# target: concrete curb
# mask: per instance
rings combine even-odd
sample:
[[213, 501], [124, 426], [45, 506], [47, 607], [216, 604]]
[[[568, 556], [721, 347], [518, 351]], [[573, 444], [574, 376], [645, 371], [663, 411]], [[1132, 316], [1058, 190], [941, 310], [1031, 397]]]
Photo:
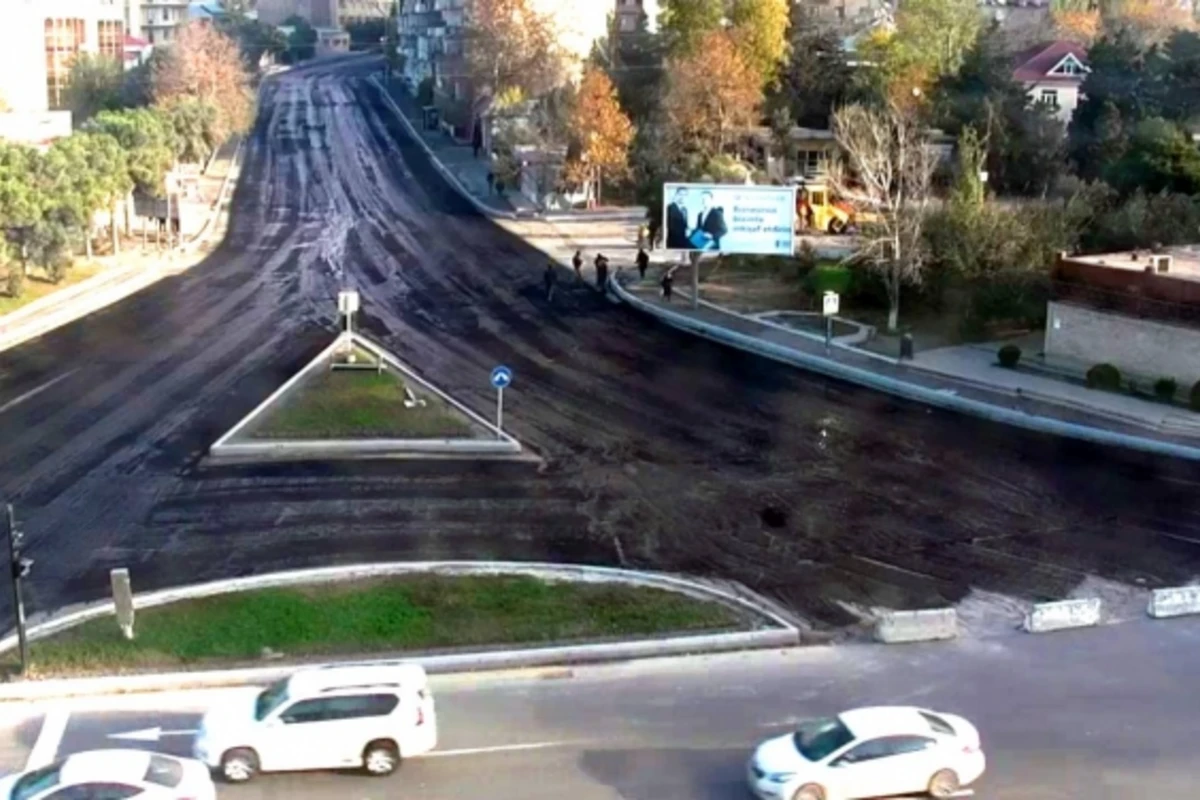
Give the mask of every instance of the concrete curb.
[[[135, 595], [134, 608], [146, 609], [178, 601], [251, 590], [413, 574], [461, 575], [522, 575], [550, 581], [613, 583], [672, 591], [703, 601], [715, 602], [759, 619], [763, 627], [757, 630], [554, 647], [413, 656], [405, 659], [422, 663], [432, 672], [474, 671], [585, 663], [710, 652], [799, 646], [802, 632], [793, 622], [775, 609], [773, 603], [740, 586], [733, 590], [683, 576], [606, 567], [526, 562], [427, 561], [382, 563], [288, 571], [250, 577], [229, 579]], [[0, 701], [25, 700], [98, 693], [121, 693], [241, 685], [269, 681], [296, 667], [279, 664], [264, 668], [38, 681], [0, 685]], [[103, 601], [72, 609], [31, 625], [28, 632], [31, 642], [114, 613], [113, 601]], [[16, 649], [17, 641], [14, 634], [0, 641], [0, 653]]]
[[1042, 633], [1075, 628], [1098, 626], [1101, 621], [1102, 601], [1098, 598], [1085, 598], [1036, 604], [1026, 617], [1024, 623], [1024, 629], [1031, 633]]
[[622, 286], [615, 276], [609, 276], [608, 291], [621, 301], [676, 328], [728, 346], [916, 402], [1046, 434], [1200, 462], [1200, 447], [1167, 442], [1023, 412], [902, 381], [815, 355], [801, 352], [718, 326], [690, 318], [683, 314], [660, 308], [637, 297]]
[[1157, 619], [1161, 619], [1194, 614], [1200, 614], [1200, 586], [1193, 585], [1184, 587], [1168, 588], [1152, 590], [1147, 609], [1148, 616]]
[[[523, 449], [519, 441], [477, 413], [417, 374], [413, 370], [375, 342], [356, 332], [343, 332], [326, 348], [225, 433], [208, 449], [211, 460], [244, 462], [254, 459], [269, 461], [310, 458], [410, 457], [425, 455], [450, 456], [471, 456], [521, 455]], [[369, 351], [407, 378], [420, 384], [482, 428], [496, 434], [497, 439], [443, 439], [281, 440], [238, 442], [232, 441], [266, 410], [277, 403], [303, 379], [328, 361], [338, 349], [347, 346], [347, 339], [349, 344]]]
[[888, 612], [881, 614], [875, 625], [875, 637], [877, 641], [888, 644], [936, 641], [953, 639], [958, 637], [957, 611], [951, 608], [911, 611], [902, 611]]

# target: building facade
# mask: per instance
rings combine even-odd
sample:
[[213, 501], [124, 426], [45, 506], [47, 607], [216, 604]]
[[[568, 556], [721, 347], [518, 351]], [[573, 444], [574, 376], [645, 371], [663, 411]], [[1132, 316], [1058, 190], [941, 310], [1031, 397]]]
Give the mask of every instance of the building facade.
[[290, 18], [297, 16], [309, 22], [316, 29], [335, 29], [340, 27], [339, 0], [259, 0], [256, 7], [259, 20], [265, 24], [277, 26], [281, 25]]
[[631, 34], [640, 30], [644, 20], [647, 31], [652, 33], [657, 31], [658, 18], [661, 8], [660, 0], [614, 0], [615, 4], [614, 12], [616, 29], [621, 34]]
[[1037, 45], [1016, 56], [1013, 77], [1025, 86], [1032, 102], [1048, 108], [1064, 123], [1069, 122], [1080, 99], [1080, 90], [1088, 72], [1086, 48], [1082, 45], [1067, 41], [1056, 41]]
[[177, 37], [179, 28], [188, 22], [190, 18], [188, 0], [129, 0], [130, 10], [127, 16], [132, 20], [137, 19], [137, 28], [130, 31], [134, 35], [143, 38], [152, 45], [167, 44]]
[[0, 96], [11, 113], [36, 114], [61, 108], [64, 104], [67, 81], [73, 61], [81, 52], [111, 57], [118, 63], [123, 63], [125, 33], [123, 0], [7, 0], [5, 24], [0, 27], [0, 52], [5, 52], [5, 69], [0, 70]]

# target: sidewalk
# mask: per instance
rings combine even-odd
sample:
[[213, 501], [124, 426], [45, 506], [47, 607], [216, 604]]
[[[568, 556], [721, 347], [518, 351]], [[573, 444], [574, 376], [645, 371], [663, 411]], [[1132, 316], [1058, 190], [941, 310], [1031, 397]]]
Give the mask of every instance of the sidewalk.
[[[792, 330], [706, 304], [693, 309], [686, 274], [681, 270], [673, 302], [663, 300], [658, 284], [662, 269], [654, 267], [643, 282], [627, 268], [616, 279], [622, 289], [654, 312], [659, 311], [697, 323], [693, 331], [706, 336], [713, 328], [739, 334], [753, 350], [753, 342], [762, 343], [761, 354], [792, 353], [797, 361], [837, 377], [867, 384], [915, 399], [936, 395], [945, 399], [944, 407], [986, 405], [1000, 412], [996, 418], [1050, 421], [1051, 425], [1027, 425], [1053, 434], [1054, 422], [1066, 428], [1081, 427], [1193, 452], [1192, 457], [1200, 458], [1200, 415], [1158, 404], [991, 366], [994, 358], [981, 349], [969, 354], [962, 348], [945, 348], [920, 354], [914, 362], [903, 362], [836, 342], [828, 352], [820, 334]], [[871, 375], [876, 381], [860, 380]]]
[[240, 172], [240, 145], [233, 141], [222, 147], [200, 182], [200, 195], [211, 208], [202, 227], [193, 239], [183, 242], [174, 252], [168, 253], [138, 248], [101, 259], [111, 263], [97, 275], [66, 288], [49, 294], [0, 317], [0, 352], [12, 348], [114, 303], [168, 276], [184, 271], [200, 261], [225, 234], [232, 191]]

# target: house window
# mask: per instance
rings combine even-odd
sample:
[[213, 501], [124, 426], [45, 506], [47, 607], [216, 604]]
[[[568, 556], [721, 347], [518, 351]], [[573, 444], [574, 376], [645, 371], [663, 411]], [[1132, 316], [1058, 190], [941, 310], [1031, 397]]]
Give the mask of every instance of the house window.
[[1059, 101], [1058, 90], [1054, 89], [1041, 89], [1038, 99], [1038, 103], [1054, 109], [1059, 108]]
[[123, 24], [119, 21], [102, 20], [98, 22], [98, 48], [101, 55], [120, 61], [124, 60], [124, 31]]
[[1048, 75], [1077, 77], [1086, 75], [1087, 70], [1073, 55], [1067, 54], [1062, 61], [1049, 71]]
[[809, 178], [816, 177], [823, 173], [825, 166], [825, 153], [820, 150], [798, 150], [796, 153], [796, 164], [798, 173], [802, 176]]
[[47, 78], [47, 94], [49, 107], [53, 109], [61, 108], [64, 101], [64, 94], [72, 63], [86, 41], [85, 20], [77, 18], [47, 18], [44, 24], [44, 43]]

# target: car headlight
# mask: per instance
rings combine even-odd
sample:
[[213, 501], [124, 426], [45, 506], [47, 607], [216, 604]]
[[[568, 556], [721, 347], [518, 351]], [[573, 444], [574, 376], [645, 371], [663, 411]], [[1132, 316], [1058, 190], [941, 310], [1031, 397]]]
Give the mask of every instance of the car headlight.
[[776, 773], [770, 773], [766, 775], [766, 780], [770, 782], [780, 784], [785, 783], [795, 777], [795, 772], [778, 772]]

